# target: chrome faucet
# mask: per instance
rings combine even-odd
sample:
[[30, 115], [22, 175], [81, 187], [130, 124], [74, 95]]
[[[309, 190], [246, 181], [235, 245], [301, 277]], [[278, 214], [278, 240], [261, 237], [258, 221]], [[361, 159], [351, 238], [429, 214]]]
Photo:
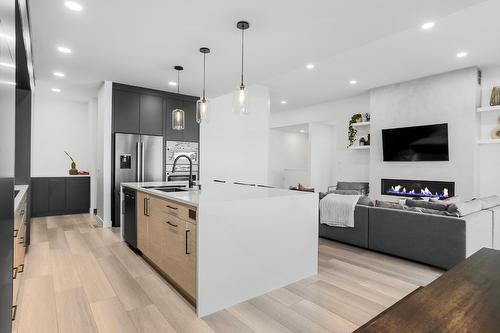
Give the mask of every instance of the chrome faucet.
[[192, 180], [192, 159], [187, 155], [180, 155], [176, 157], [173, 163], [172, 171], [170, 172], [175, 173], [175, 170], [177, 162], [179, 159], [184, 157], [185, 158], [189, 161], [189, 177], [188, 186], [189, 188], [193, 188], [194, 183]]

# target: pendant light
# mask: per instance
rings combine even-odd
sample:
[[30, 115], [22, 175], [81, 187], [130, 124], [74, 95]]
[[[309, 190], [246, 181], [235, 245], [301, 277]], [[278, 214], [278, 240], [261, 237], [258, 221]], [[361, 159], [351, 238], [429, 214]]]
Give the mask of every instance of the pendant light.
[[203, 83], [202, 94], [201, 98], [197, 101], [196, 106], [196, 120], [198, 124], [203, 121], [208, 123], [209, 109], [209, 102], [206, 98], [205, 87], [206, 65], [206, 54], [210, 53], [210, 49], [206, 47], [202, 47], [199, 51], [203, 54]]
[[[172, 111], [172, 129], [175, 130], [184, 130], [185, 126], [185, 114], [183, 110], [177, 108]], [[178, 79], [177, 82], [177, 92], [179, 95], [180, 89], [180, 73], [183, 69], [183, 67], [181, 66], [175, 66], [174, 69], [177, 70]]]
[[239, 21], [236, 26], [241, 32], [241, 82], [239, 88], [235, 92], [233, 98], [233, 111], [242, 115], [245, 115], [249, 113], [248, 97], [248, 93], [245, 89], [244, 80], [244, 33], [250, 26], [248, 22], [244, 21]]

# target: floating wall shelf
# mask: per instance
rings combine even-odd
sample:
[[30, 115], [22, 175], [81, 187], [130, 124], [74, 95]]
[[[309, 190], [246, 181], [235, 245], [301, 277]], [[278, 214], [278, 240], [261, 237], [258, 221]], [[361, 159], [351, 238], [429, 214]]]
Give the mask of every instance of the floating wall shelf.
[[370, 126], [370, 122], [359, 122], [361, 123], [356, 123], [352, 124], [353, 127], [357, 127]]
[[485, 107], [481, 107], [477, 109], [477, 112], [489, 112], [500, 111], [500, 106], [487, 106]]
[[370, 146], [352, 146], [350, 147], [349, 148], [349, 149], [356, 150], [369, 150], [370, 148]]
[[500, 144], [500, 139], [481, 139], [476, 142], [481, 145], [486, 144]]

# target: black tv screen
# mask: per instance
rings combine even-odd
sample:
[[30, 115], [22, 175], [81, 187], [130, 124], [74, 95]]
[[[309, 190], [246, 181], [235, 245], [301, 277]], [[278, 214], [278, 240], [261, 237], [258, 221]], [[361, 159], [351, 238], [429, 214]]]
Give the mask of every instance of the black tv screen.
[[448, 130], [448, 124], [437, 124], [433, 125], [386, 129], [382, 130], [383, 150], [383, 155], [384, 161], [449, 161]]

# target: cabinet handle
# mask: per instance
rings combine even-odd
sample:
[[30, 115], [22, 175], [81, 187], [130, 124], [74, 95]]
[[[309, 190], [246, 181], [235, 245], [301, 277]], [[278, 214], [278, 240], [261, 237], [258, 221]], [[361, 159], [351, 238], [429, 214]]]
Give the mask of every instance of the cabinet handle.
[[168, 208], [174, 210], [178, 210], [178, 208], [177, 207], [173, 207], [168, 205], [165, 206]]
[[147, 207], [148, 205], [147, 212], [147, 216], [150, 216], [151, 209], [150, 198], [148, 198], [147, 201]]
[[15, 239], [18, 235], [18, 231], [20, 231], [18, 229], [14, 229], [14, 237]]
[[166, 223], [173, 227], [178, 227], [178, 225], [176, 224], [171, 223], [170, 221], [166, 221]]
[[20, 237], [20, 242], [19, 240], [18, 244], [23, 244], [24, 242], [24, 237]]
[[17, 305], [13, 305], [12, 308], [12, 321], [15, 321], [17, 312]]
[[22, 217], [25, 213], [25, 210], [23, 210], [25, 209], [21, 210], [20, 214]]
[[13, 270], [13, 279], [16, 279], [17, 278], [18, 268], [19, 267], [14, 267]]
[[190, 230], [186, 230], [185, 235], [186, 241], [186, 245], [185, 252], [188, 256], [190, 254], [189, 245], [189, 238], [188, 236], [190, 232]]
[[24, 271], [24, 264], [21, 264], [18, 266], [20, 270], [18, 270], [18, 273], [23, 273]]
[[147, 211], [146, 213], [147, 205], [147, 198], [144, 198], [143, 209], [143, 215], [146, 216], [147, 216]]

